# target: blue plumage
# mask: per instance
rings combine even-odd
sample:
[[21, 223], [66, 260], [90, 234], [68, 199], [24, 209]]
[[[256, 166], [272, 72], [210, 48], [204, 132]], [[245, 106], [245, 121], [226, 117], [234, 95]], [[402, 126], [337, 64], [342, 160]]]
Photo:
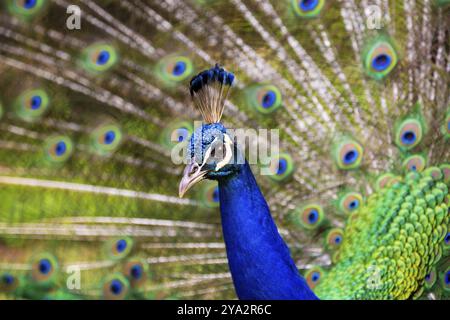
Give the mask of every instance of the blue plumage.
[[223, 233], [226, 245], [229, 265], [237, 295], [241, 299], [318, 299], [309, 288], [305, 280], [299, 273], [287, 247], [280, 235], [274, 222], [267, 204], [259, 188], [248, 164], [244, 163], [237, 174], [219, 179], [220, 203]]
[[[189, 163], [185, 171], [183, 179], [180, 185], [180, 195], [184, 194], [189, 187], [203, 179], [218, 180], [223, 233], [225, 241], [229, 266], [237, 294], [240, 299], [252, 300], [261, 299], [317, 299], [298, 270], [290, 255], [289, 249], [281, 237], [274, 222], [267, 204], [259, 188], [248, 163], [244, 161], [241, 154], [221, 123], [203, 124], [195, 131], [190, 140], [187, 153]], [[221, 150], [221, 156], [217, 157], [217, 149]], [[226, 164], [220, 165], [226, 159]]]

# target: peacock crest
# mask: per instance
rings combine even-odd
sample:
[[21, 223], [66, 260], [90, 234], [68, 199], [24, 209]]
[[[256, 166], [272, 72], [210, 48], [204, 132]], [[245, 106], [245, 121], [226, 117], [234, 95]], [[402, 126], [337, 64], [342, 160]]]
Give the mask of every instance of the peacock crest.
[[203, 119], [206, 123], [217, 123], [221, 120], [230, 89], [234, 80], [234, 74], [227, 72], [217, 64], [216, 64], [214, 68], [201, 72], [190, 81], [189, 91], [196, 107], [202, 115]]

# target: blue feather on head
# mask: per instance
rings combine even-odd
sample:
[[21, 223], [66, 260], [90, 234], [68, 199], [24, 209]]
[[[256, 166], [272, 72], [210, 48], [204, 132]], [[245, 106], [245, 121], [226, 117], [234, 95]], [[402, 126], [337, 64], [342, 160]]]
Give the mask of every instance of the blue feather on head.
[[[191, 80], [190, 91], [195, 104], [201, 113], [206, 123], [195, 130], [189, 142], [187, 150], [188, 163], [185, 169], [179, 188], [180, 198], [192, 186], [205, 179], [217, 180], [219, 185], [218, 191], [222, 221], [222, 228], [227, 251], [228, 262], [237, 294], [241, 299], [317, 299], [309, 288], [305, 280], [301, 277], [285, 243], [278, 232], [267, 204], [259, 188], [248, 163], [243, 158], [232, 138], [220, 121], [229, 90], [234, 80], [234, 75], [217, 66], [202, 72]], [[277, 173], [282, 175], [287, 172], [287, 161], [285, 167], [278, 165]]]
[[233, 74], [226, 71], [217, 64], [212, 68], [201, 72], [190, 80], [190, 92], [195, 105], [201, 113], [205, 123], [195, 130], [190, 139], [187, 150], [187, 157], [188, 164], [184, 172], [179, 191], [181, 197], [191, 186], [204, 179], [215, 179], [232, 174], [239, 169], [235, 160], [237, 152], [233, 139], [227, 132], [226, 129], [220, 122], [228, 95], [235, 78]]

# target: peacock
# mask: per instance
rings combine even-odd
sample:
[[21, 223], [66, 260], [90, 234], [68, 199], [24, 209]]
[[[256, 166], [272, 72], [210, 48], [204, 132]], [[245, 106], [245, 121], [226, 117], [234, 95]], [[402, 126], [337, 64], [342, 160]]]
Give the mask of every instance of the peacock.
[[450, 278], [449, 190], [450, 186], [450, 0], [161, 0], [4, 0], [0, 9], [0, 299], [114, 299], [449, 299]]

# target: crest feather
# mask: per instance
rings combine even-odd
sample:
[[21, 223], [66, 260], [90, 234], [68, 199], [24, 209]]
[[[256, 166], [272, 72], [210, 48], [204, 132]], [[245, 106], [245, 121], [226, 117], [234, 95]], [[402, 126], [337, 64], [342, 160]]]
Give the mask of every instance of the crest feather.
[[190, 93], [194, 103], [195, 107], [199, 110], [202, 115], [203, 119], [206, 123], [216, 123], [220, 122], [228, 95], [234, 79], [234, 74], [226, 71], [217, 64], [212, 68], [201, 72], [190, 80]]

